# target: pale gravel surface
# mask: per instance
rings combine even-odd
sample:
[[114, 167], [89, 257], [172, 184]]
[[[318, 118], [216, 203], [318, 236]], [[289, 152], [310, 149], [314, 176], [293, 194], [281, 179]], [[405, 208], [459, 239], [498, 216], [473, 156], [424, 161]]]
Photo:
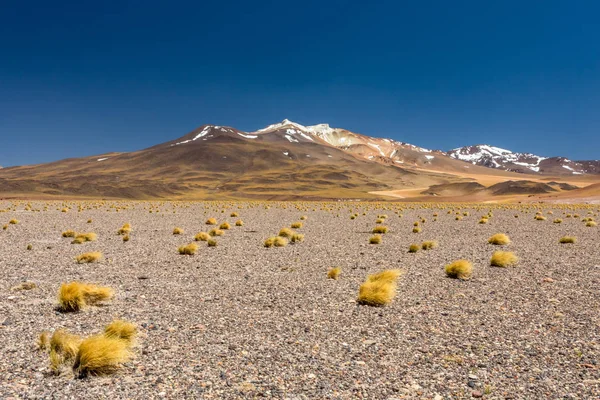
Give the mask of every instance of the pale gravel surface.
[[[488, 225], [477, 225], [478, 217], [488, 211], [469, 209], [471, 215], [460, 221], [438, 209], [419, 209], [419, 205], [388, 204], [389, 211], [366, 204], [330, 203], [335, 211], [322, 211], [320, 204], [273, 203], [270, 209], [245, 203], [228, 203], [226, 214], [221, 214], [222, 205], [202, 203], [164, 203], [159, 214], [147, 212], [147, 203], [129, 203], [129, 210], [107, 212], [109, 203], [98, 210], [59, 212], [55, 203], [45, 212], [12, 211], [0, 214], [1, 225], [16, 217], [21, 222], [0, 233], [0, 398], [141, 398], [236, 398], [335, 399], [468, 398], [482, 394], [485, 399], [588, 399], [600, 397], [600, 231], [571, 218], [558, 225], [551, 222], [565, 212], [557, 207], [547, 221], [533, 221], [534, 211], [496, 210]], [[47, 355], [34, 349], [38, 332], [63, 327], [82, 335], [96, 334], [116, 316], [135, 322], [142, 332], [136, 358], [115, 376], [80, 380], [68, 375], [54, 376], [49, 373]], [[92, 307], [74, 315], [55, 312], [56, 291], [62, 281], [83, 280], [112, 286], [117, 298], [101, 307]], [[394, 301], [383, 309], [357, 305], [355, 300], [359, 286], [367, 274], [390, 268], [404, 269]], [[203, 222], [209, 217], [235, 222], [229, 213], [236, 210], [246, 224], [226, 232], [216, 248], [209, 248], [202, 242], [197, 256], [179, 256], [177, 246], [190, 242], [194, 234], [207, 229]], [[489, 267], [489, 258], [497, 247], [487, 244], [487, 238], [497, 232], [509, 233], [514, 243], [505, 247], [522, 258], [517, 268], [504, 269]], [[262, 241], [307, 214], [304, 226], [305, 242], [283, 248], [264, 249]], [[444, 277], [443, 265], [461, 257], [474, 262], [474, 278], [463, 282]], [[381, 245], [367, 245], [377, 214], [386, 213], [389, 232]], [[60, 236], [64, 229], [98, 233], [99, 241], [75, 246]], [[105, 258], [97, 264], [79, 265], [72, 259], [81, 252], [101, 250]], [[438, 240], [440, 248], [409, 255], [408, 245], [425, 240]], [[132, 224], [131, 242], [123, 243], [115, 231], [126, 221]], [[34, 281], [39, 288], [16, 293], [9, 288], [23, 281]], [[339, 282], [325, 279], [330, 266], [343, 267]], [[421, 234], [410, 233], [418, 215], [428, 219]], [[576, 245], [558, 245], [558, 238], [567, 234], [579, 237]], [[171, 235], [176, 225], [186, 230], [184, 236]], [[348, 207], [362, 214], [350, 221]], [[598, 212], [598, 205], [578, 213]], [[402, 218], [393, 213], [403, 207]], [[11, 203], [0, 201], [0, 210]], [[440, 213], [436, 223], [431, 215]]]

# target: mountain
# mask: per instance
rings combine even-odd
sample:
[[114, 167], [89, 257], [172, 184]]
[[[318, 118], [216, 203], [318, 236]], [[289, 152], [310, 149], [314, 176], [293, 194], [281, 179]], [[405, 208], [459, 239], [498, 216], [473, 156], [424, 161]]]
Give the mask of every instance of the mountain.
[[[179, 138], [142, 150], [126, 153], [110, 153], [88, 157], [67, 159], [45, 164], [0, 169], [0, 192], [2, 196], [108, 197], [140, 199], [166, 198], [189, 199], [336, 199], [340, 198], [373, 199], [383, 196], [405, 197], [405, 193], [398, 195], [397, 190], [414, 192], [418, 196], [455, 196], [487, 192], [472, 183], [483, 177], [485, 186], [512, 180], [522, 180], [523, 175], [512, 172], [519, 163], [529, 165], [527, 173], [539, 175], [549, 169], [547, 159], [531, 155], [522, 155], [484, 145], [460, 149], [447, 153], [385, 138], [375, 138], [324, 124], [305, 126], [286, 119], [253, 132], [247, 132], [228, 126], [204, 125]], [[554, 166], [555, 175], [591, 174], [594, 168], [565, 163]], [[537, 189], [534, 182], [525, 181], [518, 192]], [[568, 186], [568, 182], [555, 183], [559, 192]]]
[[529, 153], [519, 153], [497, 147], [481, 144], [482, 145], [467, 146], [451, 150], [447, 153], [450, 157], [477, 165], [509, 171], [527, 174], [546, 174], [563, 175], [600, 174], [600, 161], [572, 161], [563, 157], [543, 157]]

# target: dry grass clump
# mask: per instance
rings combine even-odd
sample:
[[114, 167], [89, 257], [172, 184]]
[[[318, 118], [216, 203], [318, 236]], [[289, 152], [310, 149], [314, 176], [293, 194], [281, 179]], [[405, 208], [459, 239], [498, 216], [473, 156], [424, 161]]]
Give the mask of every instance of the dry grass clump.
[[303, 227], [303, 223], [299, 221], [292, 223], [291, 226], [292, 229], [301, 229]]
[[217, 220], [214, 218], [210, 218], [204, 223], [207, 225], [217, 225]]
[[304, 234], [294, 233], [290, 238], [290, 242], [293, 243], [298, 243], [304, 241]]
[[469, 279], [472, 275], [472, 264], [467, 260], [462, 259], [454, 262], [445, 266], [445, 271], [448, 277], [460, 279], [465, 280]]
[[337, 280], [339, 277], [341, 273], [341, 268], [339, 267], [335, 267], [328, 270], [327, 277], [330, 279]]
[[124, 243], [125, 242], [128, 242], [130, 240], [130, 236], [127, 234], [125, 235], [124, 235], [122, 239]]
[[373, 228], [372, 233], [377, 234], [383, 234], [387, 233], [388, 229], [386, 226], [381, 226], [381, 225], [379, 226], [375, 226], [377, 227]]
[[369, 239], [369, 243], [372, 244], [380, 244], [382, 240], [382, 237], [379, 235], [374, 235]]
[[197, 241], [208, 241], [211, 237], [208, 233], [204, 232], [199, 232], [194, 236], [194, 240]]
[[563, 222], [562, 220], [563, 219], [558, 218], [554, 219], [553, 223], [558, 224], [559, 224]]
[[207, 242], [207, 246], [210, 247], [216, 247], [218, 244], [216, 240], [211, 238]]
[[47, 331], [42, 331], [39, 336], [37, 342], [37, 346], [38, 350], [44, 351], [48, 351], [50, 346], [50, 333]]
[[98, 261], [102, 258], [102, 254], [99, 252], [88, 252], [80, 255], [76, 257], [76, 261], [81, 264], [82, 263], [90, 263]]
[[269, 237], [264, 243], [264, 246], [268, 248], [273, 247], [284, 247], [286, 246], [288, 242], [286, 238], [279, 236]]
[[414, 233], [420, 233], [422, 229], [419, 227], [414, 227], [412, 231]]
[[506, 245], [511, 243], [511, 241], [508, 235], [501, 233], [499, 233], [492, 236], [488, 239], [488, 243], [495, 245]]
[[108, 287], [104, 287], [86, 283], [78, 282], [71, 282], [69, 283], [63, 283], [59, 290], [58, 297], [59, 309], [62, 311], [69, 312], [78, 311], [84, 308], [88, 305], [93, 305], [99, 302], [112, 298], [114, 293], [112, 289]]
[[133, 344], [137, 335], [137, 329], [136, 325], [127, 321], [121, 320], [115, 320], [105, 328], [104, 335], [111, 338], [117, 338], [123, 340], [131, 345]]
[[542, 221], [546, 220], [546, 217], [542, 216], [544, 215], [538, 214], [534, 217], [535, 220]]
[[79, 244], [87, 242], [95, 241], [97, 239], [97, 235], [95, 233], [89, 232], [91, 233], [81, 233], [76, 235], [74, 239], [71, 243], [74, 244]]
[[424, 241], [421, 246], [423, 250], [429, 250], [438, 247], [438, 245], [437, 241]]
[[224, 233], [223, 231], [219, 229], [214, 228], [209, 231], [209, 235], [214, 237], [215, 236], [220, 236], [224, 235]]
[[18, 291], [31, 290], [37, 288], [37, 284], [33, 282], [23, 282], [11, 288], [11, 291]]
[[598, 224], [594, 221], [588, 221], [585, 226], [588, 227], [596, 227], [597, 225]]
[[28, 250], [32, 250], [33, 248], [32, 244], [28, 244], [26, 248]]
[[391, 302], [396, 294], [397, 280], [400, 274], [400, 270], [388, 270], [368, 276], [367, 280], [359, 287], [359, 295], [357, 300], [359, 304], [374, 306], [383, 306]]
[[488, 218], [484, 217], [482, 217], [479, 221], [478, 223], [481, 224], [487, 224], [488, 222]]
[[49, 359], [50, 357], [51, 369], [56, 373], [58, 373], [61, 365], [66, 363], [76, 358], [77, 353], [82, 342], [82, 340], [80, 336], [72, 334], [63, 329], [57, 329], [50, 339], [49, 344], [50, 352]]
[[234, 212], [233, 211], [230, 215], [231, 218], [240, 216], [237, 214], [239, 213]]
[[229, 230], [231, 227], [231, 225], [227, 222], [222, 222], [224, 223], [220, 224], [219, 229], [225, 230]]
[[62, 237], [68, 238], [66, 237], [73, 237], [73, 238], [78, 234], [75, 231], [71, 230], [67, 230], [63, 232], [62, 233]]
[[300, 220], [304, 220], [302, 221], [307, 220], [307, 216], [302, 216], [301, 215]]
[[236, 226], [243, 226], [244, 224], [244, 222], [240, 219], [241, 220], [237, 220], [235, 223]]
[[173, 235], [179, 235], [184, 233], [184, 230], [182, 228], [176, 227], [175, 227], [173, 231]]
[[132, 356], [128, 342], [119, 338], [102, 335], [97, 335], [86, 339], [80, 344], [73, 367], [76, 376], [81, 377], [101, 375], [106, 375], [115, 372], [121, 365], [129, 360]]
[[286, 238], [290, 238], [292, 237], [294, 233], [295, 232], [288, 228], [282, 228], [279, 233], [278, 236], [284, 237]]
[[414, 253], [418, 252], [421, 248], [421, 246], [417, 244], [410, 244], [408, 252], [410, 253]]
[[178, 249], [179, 254], [184, 255], [193, 255], [197, 252], [198, 248], [197, 244], [192, 242], [187, 245], [180, 246]]
[[576, 237], [570, 236], [565, 236], [561, 238], [560, 237], [559, 243], [564, 244], [572, 244], [576, 243]]
[[513, 266], [517, 264], [519, 259], [514, 253], [505, 251], [495, 251], [491, 258], [490, 265], [498, 267], [506, 267]]
[[9, 224], [15, 225], [19, 223], [20, 222], [16, 219], [11, 219], [9, 222]]
[[131, 226], [129, 223], [125, 223], [117, 232], [118, 235], [126, 235], [130, 233], [131, 231]]

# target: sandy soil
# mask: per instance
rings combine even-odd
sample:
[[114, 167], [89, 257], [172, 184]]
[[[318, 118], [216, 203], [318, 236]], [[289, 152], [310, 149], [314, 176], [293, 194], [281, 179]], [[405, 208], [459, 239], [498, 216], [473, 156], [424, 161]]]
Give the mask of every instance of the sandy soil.
[[[260, 397], [288, 399], [437, 399], [482, 397], [491, 399], [594, 398], [600, 397], [600, 252], [598, 227], [588, 228], [577, 218], [565, 218], [564, 213], [598, 214], [598, 205], [569, 211], [556, 205], [546, 221], [534, 221], [535, 206], [489, 205], [461, 209], [471, 214], [456, 222], [447, 205], [432, 208], [403, 204], [328, 203], [325, 210], [317, 203], [273, 203], [268, 210], [263, 203], [121, 203], [107, 203], [97, 209], [60, 213], [58, 202], [41, 212], [18, 210], [0, 213], [1, 225], [16, 217], [20, 222], [0, 232], [0, 398], [200, 398], [227, 399]], [[85, 336], [100, 332], [114, 318], [125, 318], [140, 326], [140, 342], [135, 359], [114, 376], [75, 380], [71, 374], [51, 375], [47, 355], [35, 349], [38, 332], [63, 328]], [[56, 292], [61, 282], [73, 280], [96, 282], [116, 289], [116, 298], [102, 307], [91, 307], [77, 314], [56, 312]], [[355, 302], [359, 285], [368, 274], [390, 268], [402, 268], [397, 297], [385, 308], [360, 306]], [[177, 246], [189, 243], [196, 232], [208, 230], [204, 222], [210, 216], [234, 224], [230, 212], [237, 211], [246, 224], [226, 232], [215, 249], [202, 246], [195, 256], [179, 256]], [[499, 232], [508, 233], [514, 242], [503, 249], [513, 251], [522, 259], [516, 268], [489, 267], [490, 255], [498, 248], [487, 243], [487, 237]], [[263, 241], [303, 215], [309, 216], [300, 232], [305, 234], [305, 242], [281, 248], [263, 248]], [[444, 265], [462, 257], [474, 262], [474, 277], [467, 282], [445, 278]], [[367, 245], [377, 214], [387, 214], [388, 232], [380, 245]], [[98, 241], [74, 246], [60, 235], [66, 229], [98, 233]], [[73, 257], [86, 251], [101, 251], [105, 258], [97, 264], [77, 265]], [[409, 244], [437, 239], [439, 248], [414, 254], [407, 253]], [[132, 223], [131, 242], [124, 243], [115, 231], [126, 222]], [[334, 265], [343, 268], [340, 281], [327, 280], [326, 271]], [[34, 281], [39, 287], [25, 292], [9, 289], [23, 281]], [[579, 237], [575, 245], [560, 245], [557, 239], [567, 234]], [[422, 233], [412, 234], [412, 225], [420, 217], [426, 218]], [[494, 214], [487, 225], [478, 224], [479, 217], [492, 209]], [[182, 236], [171, 235], [176, 225], [186, 231]], [[148, 213], [149, 204], [160, 208], [160, 213]], [[129, 207], [116, 213], [111, 204]], [[552, 224], [554, 217], [563, 217], [563, 224]], [[360, 214], [354, 221], [350, 219], [351, 210]], [[43, 209], [43, 203], [32, 203], [34, 209]]]

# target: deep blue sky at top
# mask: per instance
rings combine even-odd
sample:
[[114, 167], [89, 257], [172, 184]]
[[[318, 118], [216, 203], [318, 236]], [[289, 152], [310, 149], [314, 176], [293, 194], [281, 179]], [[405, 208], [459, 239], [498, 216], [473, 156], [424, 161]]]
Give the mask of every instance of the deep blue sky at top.
[[575, 159], [600, 159], [600, 1], [405, 1], [313, 0], [277, 1], [45, 1], [0, 0], [0, 165], [28, 164], [113, 151], [137, 150], [179, 137], [205, 123], [227, 125], [250, 131], [286, 118], [305, 124], [325, 123], [369, 135], [388, 137], [429, 148], [445, 149], [480, 143], [549, 156], [562, 155]]

